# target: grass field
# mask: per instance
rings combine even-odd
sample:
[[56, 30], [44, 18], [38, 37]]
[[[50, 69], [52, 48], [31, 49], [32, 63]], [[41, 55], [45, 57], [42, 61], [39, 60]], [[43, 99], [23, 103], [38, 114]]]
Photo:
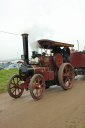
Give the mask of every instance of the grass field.
[[19, 74], [18, 71], [19, 73], [18, 69], [12, 69], [8, 70], [0, 70], [0, 93], [5, 92], [7, 91], [7, 87], [8, 81], [12, 75]]
[[85, 128], [85, 124], [84, 126], [81, 128]]

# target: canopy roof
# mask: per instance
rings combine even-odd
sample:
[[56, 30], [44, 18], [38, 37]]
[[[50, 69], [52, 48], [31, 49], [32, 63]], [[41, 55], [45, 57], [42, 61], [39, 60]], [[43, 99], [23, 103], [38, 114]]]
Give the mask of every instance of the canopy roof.
[[53, 40], [41, 39], [43, 40], [38, 40], [38, 42], [41, 48], [50, 49], [51, 49], [58, 46], [61, 47], [74, 47], [74, 45], [73, 44], [69, 44], [60, 42], [52, 41]]

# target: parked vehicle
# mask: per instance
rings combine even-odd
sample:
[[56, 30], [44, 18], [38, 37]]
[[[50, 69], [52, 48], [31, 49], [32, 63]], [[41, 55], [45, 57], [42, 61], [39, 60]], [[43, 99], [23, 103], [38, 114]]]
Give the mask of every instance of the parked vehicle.
[[3, 69], [7, 67], [11, 64], [6, 63], [0, 63], [0, 70], [5, 70]]
[[15, 69], [19, 69], [21, 67], [22, 63], [12, 63], [14, 64], [10, 64], [8, 67], [4, 68], [4, 70]]
[[3, 70], [4, 69], [2, 65], [0, 65], [0, 70]]

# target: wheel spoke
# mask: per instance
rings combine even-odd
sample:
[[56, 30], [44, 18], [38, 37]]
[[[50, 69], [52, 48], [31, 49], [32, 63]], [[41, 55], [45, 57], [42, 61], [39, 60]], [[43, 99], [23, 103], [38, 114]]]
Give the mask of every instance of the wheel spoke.
[[32, 78], [30, 82], [30, 93], [33, 98], [37, 100], [41, 98], [42, 98], [43, 94], [44, 96], [45, 88], [45, 82], [43, 76], [39, 74], [35, 74]]
[[12, 92], [13, 94], [16, 89], [13, 89], [15, 90]]
[[[65, 80], [65, 85], [67, 86], [69, 86], [71, 82], [68, 76]], [[68, 84], [69, 85], [67, 85], [67, 84]]]
[[16, 95], [16, 87], [15, 89], [15, 97]]
[[17, 86], [18, 84], [20, 80], [21, 79], [17, 78]]
[[11, 82], [11, 84], [15, 85], [14, 84], [14, 83]]
[[33, 90], [34, 91], [36, 88], [33, 89]]
[[43, 84], [44, 83], [40, 84], [42, 87]]
[[67, 74], [68, 67], [65, 67], [65, 71]]
[[73, 77], [71, 76], [70, 74], [68, 77], [69, 79]]
[[14, 86], [12, 87], [10, 87], [10, 89], [14, 88]]
[[[11, 97], [16, 98], [20, 97], [22, 94], [24, 90], [24, 88], [22, 88], [17, 87], [20, 85], [20, 87], [21, 87], [20, 79], [20, 76], [19, 75], [15, 75], [11, 77], [8, 83], [8, 92]], [[19, 83], [20, 83], [20, 84], [19, 84]]]
[[65, 84], [68, 80], [69, 79], [65, 79]]
[[65, 77], [67, 77], [67, 74], [65, 73], [62, 75]]
[[38, 97], [38, 89], [36, 89], [35, 97], [37, 95]]
[[17, 79], [17, 86], [18, 84], [18, 77]]
[[34, 86], [37, 86], [36, 79], [33, 83]]
[[14, 79], [13, 77], [14, 85], [15, 83]]
[[66, 90], [71, 88], [73, 86], [74, 78], [74, 70], [72, 66], [70, 65], [72, 64], [67, 63], [63, 63], [60, 68], [58, 72], [58, 76], [59, 84], [60, 84], [62, 88]]
[[38, 77], [38, 85], [40, 81], [40, 80]]
[[37, 85], [33, 85], [33, 87], [31, 88], [36, 89]]
[[19, 94], [20, 92], [19, 91], [19, 87], [18, 90]]
[[41, 94], [43, 89], [43, 88], [41, 88], [40, 91]]

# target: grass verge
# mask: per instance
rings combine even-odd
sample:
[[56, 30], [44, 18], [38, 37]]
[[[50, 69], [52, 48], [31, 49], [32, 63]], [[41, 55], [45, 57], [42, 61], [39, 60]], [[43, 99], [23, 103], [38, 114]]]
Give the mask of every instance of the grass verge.
[[20, 71], [17, 69], [11, 69], [9, 70], [0, 70], [0, 93], [8, 91], [7, 90], [7, 85], [10, 78], [12, 76], [16, 74], [20, 74], [18, 72]]
[[85, 124], [84, 126], [81, 128], [85, 128]]

